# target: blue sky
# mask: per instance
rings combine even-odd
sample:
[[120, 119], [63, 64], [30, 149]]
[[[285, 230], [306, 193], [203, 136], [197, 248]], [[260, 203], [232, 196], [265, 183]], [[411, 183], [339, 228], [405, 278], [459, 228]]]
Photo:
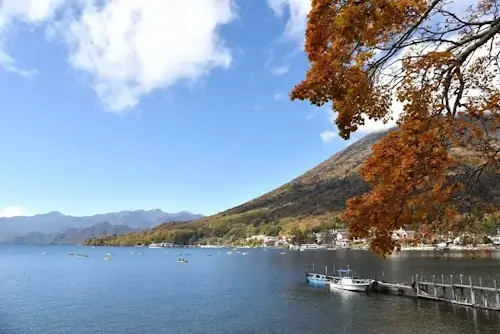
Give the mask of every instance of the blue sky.
[[41, 213], [55, 210], [74, 215], [84, 215], [121, 210], [159, 208], [169, 212], [184, 210], [206, 214], [219, 212], [256, 197], [294, 178], [327, 158], [347, 144], [335, 135], [329, 109], [313, 107], [304, 102], [290, 102], [287, 95], [293, 86], [303, 78], [308, 65], [301, 47], [308, 0], [268, 0], [242, 1], [218, 0], [140, 1], [116, 0], [111, 4], [101, 1], [95, 6], [79, 0], [5, 0], [0, 12], [0, 88], [2, 92], [0, 131], [0, 212], [2, 216]]

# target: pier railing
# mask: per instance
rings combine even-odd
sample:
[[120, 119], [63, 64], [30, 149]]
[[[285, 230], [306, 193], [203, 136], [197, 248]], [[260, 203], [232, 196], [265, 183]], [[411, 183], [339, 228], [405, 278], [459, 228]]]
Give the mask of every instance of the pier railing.
[[445, 276], [441, 275], [438, 279], [434, 274], [430, 281], [424, 276], [415, 275], [416, 297], [440, 301], [445, 301], [450, 303], [487, 309], [496, 310], [500, 310], [500, 291], [496, 280], [493, 280], [493, 286], [485, 286], [481, 278], [478, 279], [476, 285], [470, 275], [465, 282], [463, 275], [459, 275], [459, 280], [455, 279], [453, 275], [449, 275], [449, 278], [445, 280]]

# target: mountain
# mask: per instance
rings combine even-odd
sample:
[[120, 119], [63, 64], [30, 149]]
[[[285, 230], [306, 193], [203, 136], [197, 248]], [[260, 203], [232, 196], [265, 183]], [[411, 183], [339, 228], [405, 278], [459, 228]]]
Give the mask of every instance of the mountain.
[[299, 177], [276, 189], [248, 202], [212, 216], [188, 222], [173, 222], [167, 225], [163, 224], [154, 228], [148, 233], [141, 233], [134, 235], [96, 240], [96, 244], [131, 244], [161, 241], [162, 238], [177, 238], [172, 232], [182, 235], [181, 242], [186, 239], [191, 241], [195, 238], [208, 238], [214, 240], [218, 237], [226, 239], [236, 239], [255, 234], [275, 234], [281, 230], [290, 230], [301, 224], [312, 225], [327, 224], [342, 224], [336, 217], [345, 207], [346, 200], [351, 197], [366, 192], [369, 188], [368, 184], [361, 179], [357, 170], [370, 154], [372, 145], [389, 132], [380, 132], [368, 135], [328, 159]]
[[[319, 226], [323, 228], [346, 227], [338, 216], [345, 208], [346, 200], [351, 197], [362, 194], [369, 190], [369, 185], [361, 179], [357, 171], [371, 153], [371, 146], [390, 132], [388, 131], [369, 134], [302, 175], [280, 187], [248, 202], [212, 216], [188, 222], [174, 222], [160, 225], [147, 232], [95, 239], [90, 242], [100, 245], [130, 245], [144, 243], [167, 241], [181, 243], [190, 243], [200, 241], [211, 243], [222, 237], [225, 241], [236, 241], [250, 235], [263, 234], [276, 235], [281, 231], [291, 232], [294, 228]], [[476, 196], [481, 202], [500, 203], [500, 173], [486, 173], [481, 177], [481, 181], [476, 190]], [[472, 164], [461, 159], [462, 165], [455, 171], [456, 177], [460, 177], [462, 171], [472, 168]]]
[[108, 222], [101, 222], [90, 227], [78, 229], [67, 229], [66, 231], [52, 234], [46, 234], [38, 232], [32, 232], [22, 236], [16, 237], [8, 241], [9, 244], [83, 244], [86, 239], [100, 237], [137, 232], [140, 230], [134, 229], [124, 225], [113, 225]]
[[133, 229], [146, 229], [151, 228], [165, 222], [176, 221], [187, 221], [202, 218], [205, 216], [184, 211], [176, 213], [167, 213], [157, 209], [155, 210], [146, 210], [124, 211], [113, 213], [98, 214], [91, 216], [77, 217], [65, 215], [59, 212], [51, 212], [28, 217], [22, 217], [0, 218], [0, 242], [31, 233], [52, 234], [66, 231], [68, 229], [78, 229], [90, 227], [98, 223], [107, 222], [112, 225], [124, 225]]

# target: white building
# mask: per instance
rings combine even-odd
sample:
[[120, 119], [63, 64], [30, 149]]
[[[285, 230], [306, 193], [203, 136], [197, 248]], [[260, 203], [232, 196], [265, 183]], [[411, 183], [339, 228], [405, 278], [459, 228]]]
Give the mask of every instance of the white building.
[[278, 241], [278, 237], [269, 236], [265, 236], [265, 239], [264, 237], [263, 242], [267, 244], [272, 243], [276, 243]]
[[395, 240], [404, 240], [413, 239], [415, 236], [416, 232], [411, 230], [406, 230], [402, 228], [399, 229], [392, 232], [392, 239]]
[[254, 236], [247, 237], [246, 240], [249, 241], [254, 240], [258, 241], [262, 241], [268, 236], [264, 235], [252, 235]]

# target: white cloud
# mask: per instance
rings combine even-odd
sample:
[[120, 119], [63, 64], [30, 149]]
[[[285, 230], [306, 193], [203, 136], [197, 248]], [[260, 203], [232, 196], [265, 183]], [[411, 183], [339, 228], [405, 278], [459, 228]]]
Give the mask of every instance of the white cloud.
[[274, 12], [276, 16], [281, 17], [284, 15], [285, 9], [288, 9], [289, 17], [285, 27], [284, 36], [286, 38], [295, 41], [302, 47], [304, 43], [304, 33], [307, 19], [307, 15], [311, 9], [311, 0], [267, 0], [268, 5]]
[[327, 131], [323, 131], [320, 135], [320, 137], [323, 143], [328, 143], [332, 141], [337, 135], [336, 132], [329, 130], [325, 130]]
[[26, 77], [35, 76], [38, 72], [34, 69], [24, 69], [17, 66], [14, 58], [5, 51], [6, 46], [11, 36], [15, 31], [14, 27], [20, 25], [37, 26], [54, 16], [56, 9], [60, 7], [64, 2], [68, 2], [68, 0], [2, 0], [0, 3], [0, 66], [6, 70]]
[[35, 69], [24, 69], [16, 66], [16, 61], [9, 55], [0, 49], [0, 66], [4, 68], [6, 71], [18, 74], [19, 75], [26, 77], [32, 77], [38, 74], [38, 71]]
[[[69, 49], [69, 62], [75, 69], [87, 74], [94, 90], [110, 110], [118, 112], [134, 106], [138, 103], [141, 97], [157, 89], [170, 87], [180, 82], [193, 82], [206, 75], [214, 68], [229, 68], [232, 59], [231, 53], [218, 32], [221, 26], [230, 22], [236, 17], [234, 0], [113, 0], [102, 1], [64, 0], [4, 0], [0, 12], [0, 35], [16, 23], [43, 24], [47, 27], [47, 36], [61, 36]], [[64, 13], [58, 18], [54, 16], [59, 10]], [[4, 46], [0, 44], [0, 50], [4, 50]]]
[[11, 218], [9, 217], [26, 216], [30, 216], [24, 209], [23, 207], [19, 206], [8, 206], [1, 210], [0, 211], [0, 217]]

